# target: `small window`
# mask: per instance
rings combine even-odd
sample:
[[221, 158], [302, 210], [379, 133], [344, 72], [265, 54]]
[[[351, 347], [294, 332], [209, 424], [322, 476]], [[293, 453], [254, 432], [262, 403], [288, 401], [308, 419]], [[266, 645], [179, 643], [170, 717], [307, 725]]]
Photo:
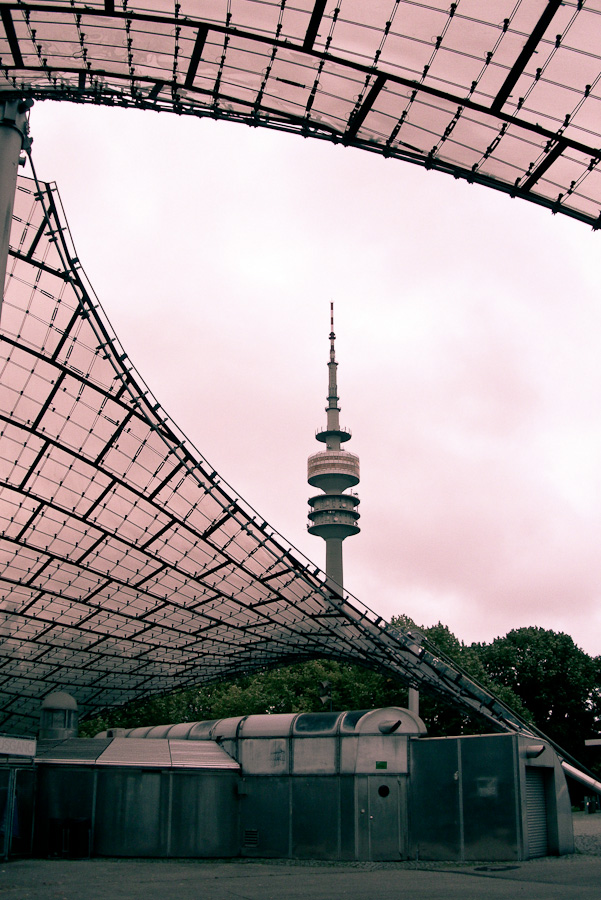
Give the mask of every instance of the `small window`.
[[326, 712], [324, 713], [305, 713], [298, 716], [294, 725], [294, 734], [304, 733], [311, 734], [333, 732], [340, 714], [339, 712]]

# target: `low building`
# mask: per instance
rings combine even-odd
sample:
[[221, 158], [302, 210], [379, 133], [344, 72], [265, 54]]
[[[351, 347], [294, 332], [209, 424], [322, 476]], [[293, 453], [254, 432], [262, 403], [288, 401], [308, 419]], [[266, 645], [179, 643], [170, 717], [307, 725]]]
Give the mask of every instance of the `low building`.
[[447, 738], [426, 738], [424, 722], [407, 709], [389, 708], [366, 711], [244, 716], [218, 720], [102, 733], [96, 738], [38, 742], [35, 852], [42, 855], [317, 858], [339, 860], [518, 860], [573, 851], [570, 801], [559, 759], [549, 744], [519, 733]]

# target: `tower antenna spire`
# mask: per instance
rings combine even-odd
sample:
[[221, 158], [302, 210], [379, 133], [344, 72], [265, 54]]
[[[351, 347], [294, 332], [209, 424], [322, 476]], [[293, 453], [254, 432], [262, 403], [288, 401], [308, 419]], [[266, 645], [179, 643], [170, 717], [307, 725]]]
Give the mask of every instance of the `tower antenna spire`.
[[327, 421], [326, 430], [317, 430], [316, 439], [326, 445], [326, 449], [310, 456], [308, 460], [308, 482], [311, 486], [319, 488], [325, 493], [309, 498], [310, 510], [308, 532], [322, 537], [326, 543], [326, 573], [330, 582], [340, 591], [343, 586], [342, 544], [345, 538], [359, 532], [357, 507], [360, 499], [353, 493], [344, 492], [359, 483], [359, 460], [357, 456], [343, 449], [341, 445], [352, 438], [349, 430], [341, 428], [339, 420], [340, 411], [337, 384], [337, 364], [335, 356], [334, 303], [330, 302], [330, 350], [328, 366], [328, 404], [326, 408]]

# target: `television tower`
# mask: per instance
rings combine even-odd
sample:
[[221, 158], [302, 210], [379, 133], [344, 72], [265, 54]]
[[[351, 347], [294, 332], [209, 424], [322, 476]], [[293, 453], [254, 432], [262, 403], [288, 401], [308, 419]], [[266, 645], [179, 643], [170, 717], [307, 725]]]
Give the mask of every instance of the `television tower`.
[[326, 429], [315, 432], [316, 440], [326, 444], [326, 449], [308, 457], [308, 483], [312, 486], [321, 489], [324, 493], [310, 498], [308, 502], [310, 506], [308, 531], [323, 538], [326, 543], [326, 575], [340, 590], [343, 586], [342, 542], [348, 536], [357, 534], [361, 529], [357, 526], [359, 497], [352, 493], [343, 493], [348, 489], [358, 484], [360, 479], [359, 457], [343, 449], [340, 445], [351, 439], [351, 431], [340, 427], [337, 388], [337, 363], [335, 357], [335, 340], [332, 302], [330, 308], [331, 320], [328, 394], [327, 419]]

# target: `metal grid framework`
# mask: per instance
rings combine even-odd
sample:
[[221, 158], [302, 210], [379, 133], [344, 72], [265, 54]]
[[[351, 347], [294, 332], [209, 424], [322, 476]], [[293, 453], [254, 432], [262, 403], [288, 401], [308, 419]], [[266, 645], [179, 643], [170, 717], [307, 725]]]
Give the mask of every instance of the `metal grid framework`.
[[358, 147], [433, 168], [522, 197], [598, 227], [601, 223], [600, 125], [601, 121], [601, 0], [361, 0], [122, 0], [55, 0], [47, 3], [0, 2], [0, 91], [27, 96], [167, 110], [182, 114], [217, 117], [285, 130]]
[[396, 632], [359, 603], [336, 594], [326, 583], [326, 576], [300, 556], [227, 486], [170, 421], [132, 367], [88, 285], [77, 258], [55, 186], [20, 178], [15, 202], [0, 348], [0, 728], [25, 733], [34, 727], [42, 697], [59, 688], [73, 692], [84, 714], [146, 695], [287, 662], [321, 656], [353, 661], [457, 699], [509, 729], [521, 727], [521, 721], [413, 636]]

